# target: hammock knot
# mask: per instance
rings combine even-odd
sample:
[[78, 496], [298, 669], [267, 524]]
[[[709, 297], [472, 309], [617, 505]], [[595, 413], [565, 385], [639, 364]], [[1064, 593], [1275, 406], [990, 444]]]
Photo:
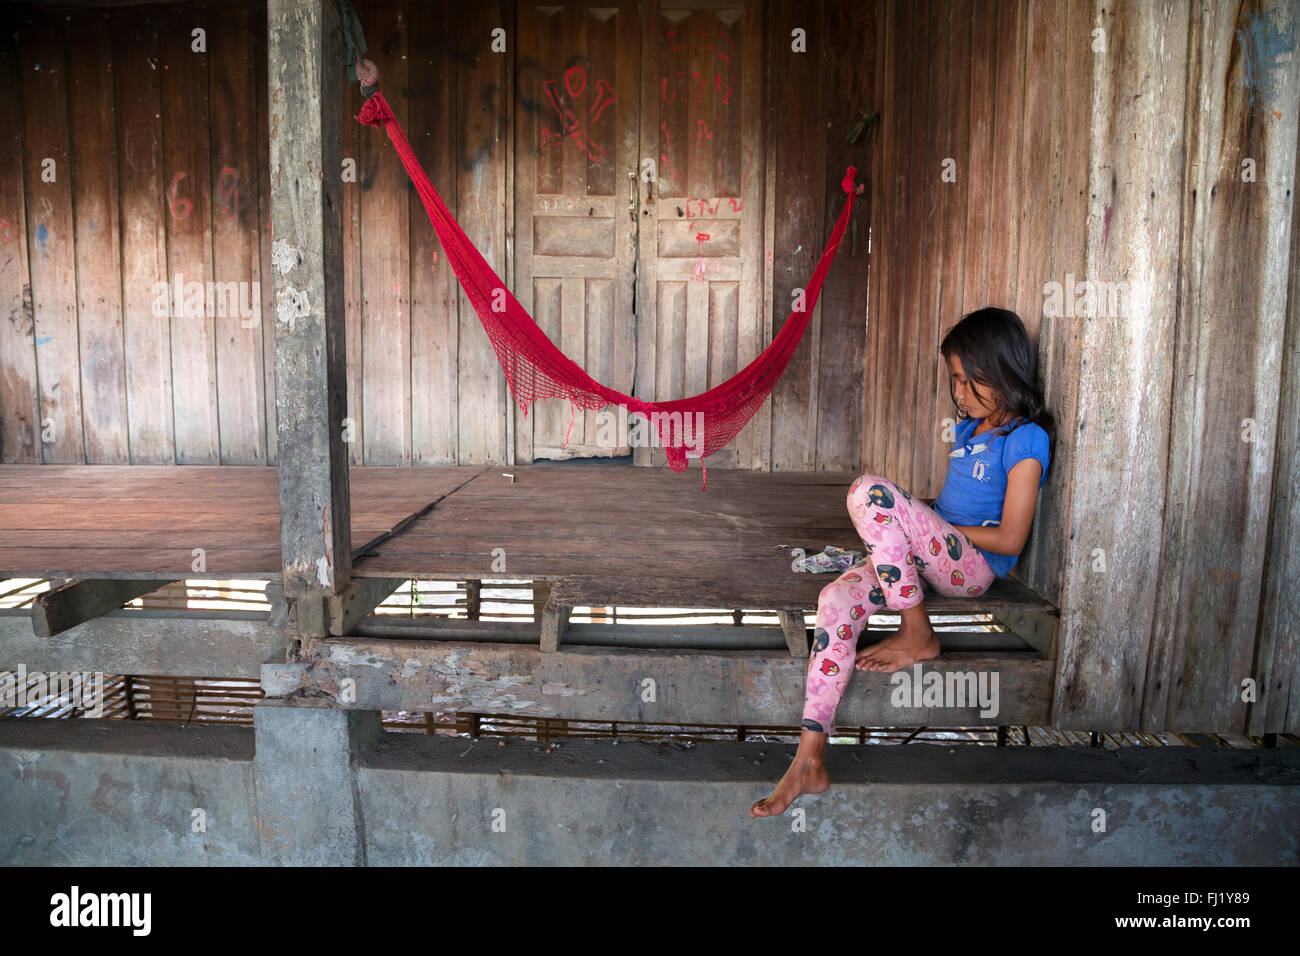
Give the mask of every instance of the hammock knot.
[[851, 193], [858, 170], [853, 166], [849, 166], [842, 182], [842, 188], [847, 193]]
[[358, 81], [363, 88], [373, 88], [378, 86], [379, 72], [375, 64], [371, 61], [367, 59], [358, 59], [356, 66], [356, 73]]
[[395, 120], [395, 116], [381, 93], [377, 92], [365, 101], [360, 114], [355, 118], [364, 125], [375, 126], [381, 126], [386, 123]]

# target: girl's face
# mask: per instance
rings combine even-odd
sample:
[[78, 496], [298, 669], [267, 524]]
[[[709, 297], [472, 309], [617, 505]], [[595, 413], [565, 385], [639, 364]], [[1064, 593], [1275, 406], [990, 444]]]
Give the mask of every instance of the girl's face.
[[959, 358], [955, 354], [948, 357], [948, 362], [954, 395], [958, 405], [968, 417], [976, 419], [987, 418], [995, 419], [990, 424], [997, 424], [996, 419], [999, 413], [998, 398], [995, 390], [987, 386], [980, 387], [967, 378]]

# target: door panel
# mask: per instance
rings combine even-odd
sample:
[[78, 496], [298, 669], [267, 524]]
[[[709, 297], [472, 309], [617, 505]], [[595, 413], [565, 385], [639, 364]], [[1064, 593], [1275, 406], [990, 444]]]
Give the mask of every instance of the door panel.
[[[516, 72], [516, 296], [555, 344], [601, 383], [625, 392], [632, 391], [635, 354], [633, 335], [633, 284], [636, 222], [629, 205], [630, 173], [636, 168], [639, 41], [635, 2], [565, 2], [519, 7], [519, 45]], [[597, 413], [575, 410], [569, 442], [570, 409], [565, 401], [537, 402], [526, 417], [515, 412], [516, 460], [628, 454], [625, 427], [610, 444], [598, 430]]]
[[[755, 357], [767, 343], [762, 320], [762, 241], [761, 18], [758, 0], [646, 0], [642, 14], [641, 156], [655, 158], [658, 182], [639, 181], [637, 376], [638, 394], [650, 400], [673, 400], [704, 392], [725, 380]], [[755, 467], [761, 463], [759, 432], [768, 419], [761, 415], [709, 461], [722, 467]], [[637, 464], [665, 464], [662, 448], [633, 450]]]

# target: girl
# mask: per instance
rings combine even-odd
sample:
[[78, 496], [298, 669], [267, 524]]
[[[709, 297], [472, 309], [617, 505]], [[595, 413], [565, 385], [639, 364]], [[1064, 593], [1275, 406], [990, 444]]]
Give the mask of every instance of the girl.
[[[850, 516], [864, 543], [867, 557], [821, 591], [807, 679], [801, 738], [794, 761], [771, 795], [751, 806], [750, 817], [780, 815], [800, 794], [825, 792], [831, 783], [822, 759], [829, 735], [834, 732], [834, 714], [853, 670], [892, 672], [938, 656], [941, 650], [923, 602], [923, 582], [948, 597], [984, 595], [994, 578], [1008, 575], [1025, 544], [1050, 459], [1055, 427], [1038, 385], [1035, 350], [1018, 315], [1005, 309], [985, 308], [966, 315], [944, 338], [940, 350], [949, 367], [951, 393], [960, 417], [945, 482], [937, 499], [923, 503], [886, 478], [867, 474], [853, 481], [847, 500]], [[856, 643], [872, 612], [888, 608], [900, 612], [901, 626], [893, 636], [856, 652]]]

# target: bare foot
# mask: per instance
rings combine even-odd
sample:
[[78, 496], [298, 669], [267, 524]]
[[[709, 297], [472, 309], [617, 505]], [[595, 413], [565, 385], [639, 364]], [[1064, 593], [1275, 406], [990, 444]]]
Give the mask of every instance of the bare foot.
[[855, 670], [891, 673], [906, 668], [917, 662], [938, 657], [941, 652], [941, 645], [926, 615], [918, 616], [904, 612], [900, 628], [896, 634], [858, 652], [855, 658]]
[[795, 759], [770, 796], [756, 802], [750, 809], [751, 818], [775, 816], [782, 814], [800, 795], [821, 793], [829, 789], [830, 783], [829, 775], [823, 763]]

